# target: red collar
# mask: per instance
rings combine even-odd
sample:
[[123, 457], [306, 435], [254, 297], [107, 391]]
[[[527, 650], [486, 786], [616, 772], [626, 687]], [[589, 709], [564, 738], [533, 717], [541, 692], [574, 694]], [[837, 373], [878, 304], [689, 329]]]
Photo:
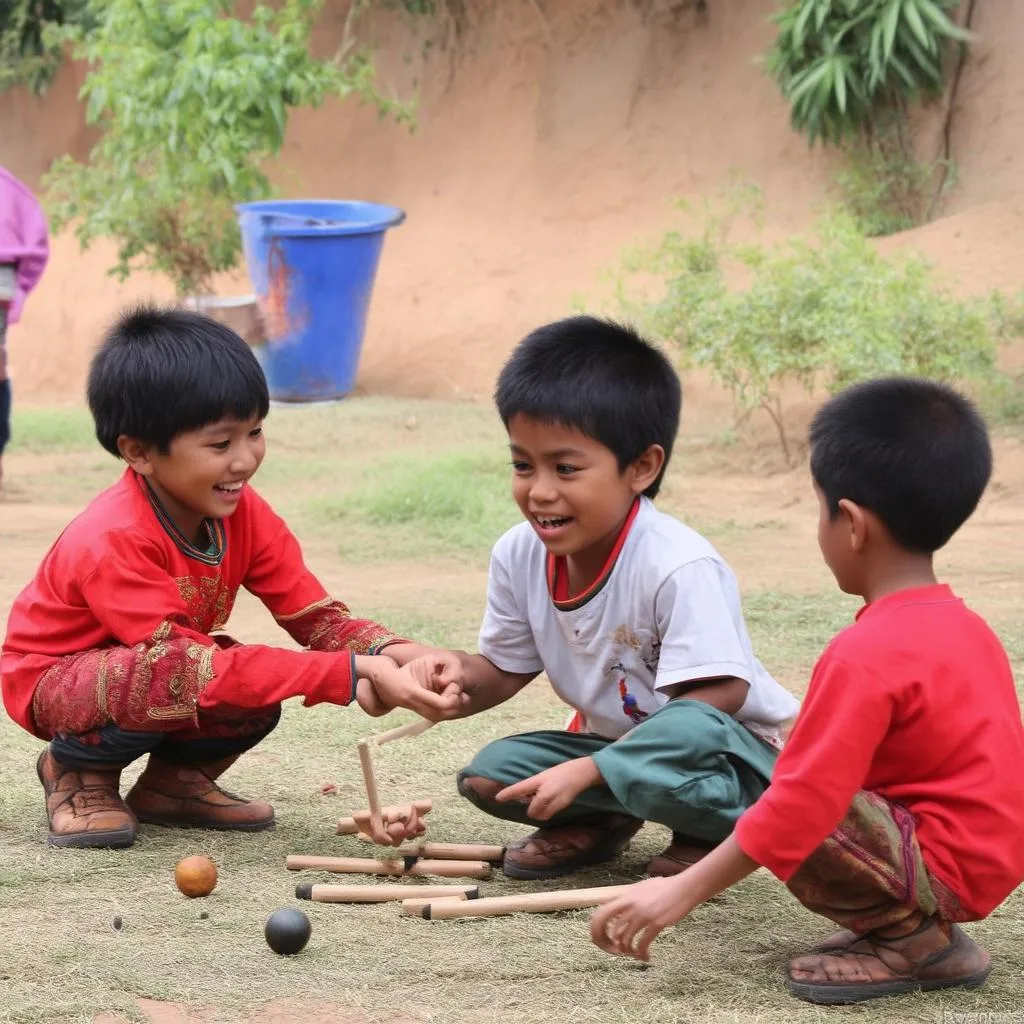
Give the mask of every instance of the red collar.
[[894, 592], [861, 607], [855, 616], [858, 621], [864, 616], [877, 614], [896, 607], [914, 604], [933, 604], [959, 600], [948, 584], [933, 584], [925, 586], [908, 588]]
[[569, 577], [566, 556], [547, 555], [546, 570], [549, 593], [556, 608], [563, 611], [571, 611], [583, 606], [603, 588], [611, 573], [641, 506], [641, 499], [636, 498], [625, 520], [612, 549], [601, 571], [591, 585], [578, 595], [569, 595]]

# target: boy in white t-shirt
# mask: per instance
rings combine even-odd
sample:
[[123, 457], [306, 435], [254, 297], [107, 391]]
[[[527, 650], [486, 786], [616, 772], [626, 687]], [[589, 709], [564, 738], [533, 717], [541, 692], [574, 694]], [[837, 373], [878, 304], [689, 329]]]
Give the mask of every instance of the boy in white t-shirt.
[[495, 399], [510, 438], [514, 496], [527, 520], [500, 538], [492, 553], [487, 607], [475, 656], [464, 655], [463, 717], [507, 701], [543, 670], [558, 695], [577, 711], [568, 730], [534, 732], [501, 739], [486, 746], [459, 775], [459, 791], [488, 814], [533, 825], [537, 831], [508, 849], [503, 870], [518, 878], [553, 878], [617, 856], [648, 819], [672, 828], [673, 843], [647, 867], [650, 874], [677, 874], [723, 840], [767, 786], [780, 741], [779, 726], [797, 713], [797, 701], [768, 674], [752, 653], [734, 576], [712, 545], [686, 525], [656, 510], [651, 500], [658, 492], [678, 429], [682, 387], [668, 359], [631, 330], [591, 317], [575, 317], [537, 329], [519, 345], [500, 375]]

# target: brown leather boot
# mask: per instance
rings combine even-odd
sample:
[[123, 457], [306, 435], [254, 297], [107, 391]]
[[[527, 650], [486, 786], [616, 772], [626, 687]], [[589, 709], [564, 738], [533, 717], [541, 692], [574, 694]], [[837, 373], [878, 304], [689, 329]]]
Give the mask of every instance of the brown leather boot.
[[571, 824], [538, 829], [526, 838], [508, 846], [503, 861], [503, 871], [507, 876], [519, 879], [551, 879], [569, 874], [583, 867], [612, 860], [627, 848], [631, 839], [643, 827], [644, 821], [623, 815], [611, 815], [599, 825]]
[[199, 765], [179, 765], [165, 762], [151, 754], [147, 766], [126, 798], [126, 802], [140, 822], [175, 827], [247, 831], [259, 831], [274, 825], [274, 810], [270, 804], [237, 796], [219, 787], [214, 780], [236, 760], [234, 756]]
[[49, 826], [48, 844], [64, 848], [121, 848], [131, 846], [136, 838], [136, 820], [120, 797], [119, 788], [121, 769], [87, 770], [68, 768], [57, 762], [47, 746], [37, 760], [37, 774], [44, 788]]

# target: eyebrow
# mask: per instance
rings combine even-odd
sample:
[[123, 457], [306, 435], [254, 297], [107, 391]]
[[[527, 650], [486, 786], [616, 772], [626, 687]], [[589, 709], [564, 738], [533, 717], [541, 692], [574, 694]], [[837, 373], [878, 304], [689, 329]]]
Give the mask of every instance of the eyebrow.
[[[584, 458], [586, 453], [580, 450], [572, 448], [563, 448], [552, 451], [548, 451], [541, 453], [543, 457], [556, 459], [569, 457], [576, 458]], [[528, 455], [529, 453], [524, 449], [512, 443], [509, 448], [513, 454]]]

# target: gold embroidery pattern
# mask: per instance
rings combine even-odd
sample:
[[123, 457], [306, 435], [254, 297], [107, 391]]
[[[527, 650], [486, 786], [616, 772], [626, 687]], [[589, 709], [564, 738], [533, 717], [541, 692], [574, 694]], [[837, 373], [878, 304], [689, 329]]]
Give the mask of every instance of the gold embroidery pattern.
[[278, 621], [299, 644], [311, 650], [329, 652], [346, 650], [359, 654], [376, 654], [383, 647], [400, 639], [384, 626], [371, 620], [353, 619], [348, 608], [340, 601], [326, 598], [296, 613], [276, 617]]
[[[39, 735], [52, 736], [58, 733], [79, 734], [89, 732], [111, 722], [130, 730], [144, 731], [198, 724], [198, 698], [213, 677], [213, 656], [219, 648], [200, 644], [187, 636], [129, 648], [109, 647], [63, 658], [42, 675], [37, 685], [33, 700], [33, 716]], [[162, 627], [157, 632], [166, 635], [171, 631]]]
[[296, 621], [317, 610], [332, 607], [338, 608], [343, 615], [349, 616], [350, 612], [347, 606], [342, 602], [334, 599], [328, 596], [307, 606], [301, 610], [297, 612], [285, 615], [276, 616], [276, 621], [280, 624]]
[[223, 629], [229, 618], [237, 594], [225, 585], [221, 576], [177, 577], [176, 582], [179, 593], [187, 608], [187, 614], [192, 625], [198, 632], [209, 634]]

